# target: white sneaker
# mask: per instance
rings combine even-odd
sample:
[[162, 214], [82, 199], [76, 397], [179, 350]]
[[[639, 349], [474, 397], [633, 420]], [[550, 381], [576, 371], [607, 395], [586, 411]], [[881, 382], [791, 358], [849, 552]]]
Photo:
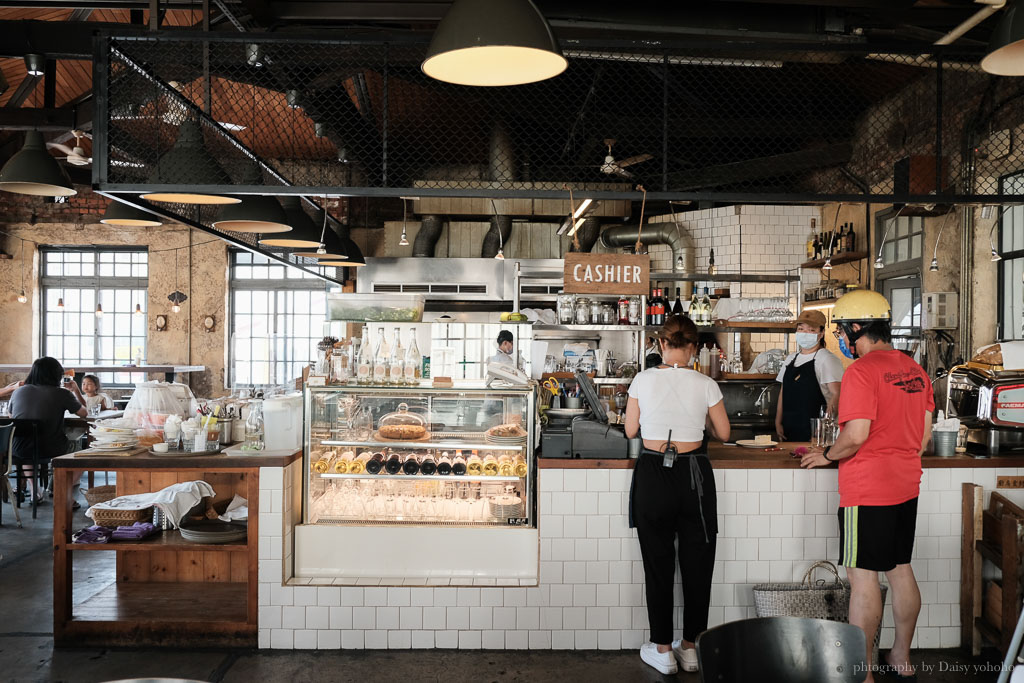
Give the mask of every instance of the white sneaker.
[[675, 657], [671, 651], [663, 653], [658, 652], [656, 643], [647, 642], [642, 645], [640, 651], [641, 660], [663, 674], [676, 674], [678, 669]]
[[678, 660], [684, 671], [689, 672], [695, 672], [699, 669], [697, 654], [695, 648], [683, 648], [681, 640], [676, 640], [672, 642], [672, 649], [673, 653]]

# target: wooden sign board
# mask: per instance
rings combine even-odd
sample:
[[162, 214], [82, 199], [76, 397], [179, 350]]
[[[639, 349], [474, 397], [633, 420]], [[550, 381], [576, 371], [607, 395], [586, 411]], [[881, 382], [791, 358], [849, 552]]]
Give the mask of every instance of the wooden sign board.
[[570, 252], [565, 254], [564, 265], [564, 282], [563, 289], [564, 293], [581, 294], [645, 295], [649, 292], [650, 260], [649, 255], [620, 254], [595, 254]]
[[1024, 476], [997, 476], [997, 488], [1010, 489], [1024, 489]]

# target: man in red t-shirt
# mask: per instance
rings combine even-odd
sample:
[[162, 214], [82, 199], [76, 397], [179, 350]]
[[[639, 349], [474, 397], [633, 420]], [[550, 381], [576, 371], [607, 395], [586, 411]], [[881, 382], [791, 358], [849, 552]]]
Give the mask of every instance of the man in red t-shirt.
[[[920, 593], [911, 566], [921, 474], [921, 454], [931, 436], [931, 422], [934, 405], [932, 385], [925, 371], [907, 355], [891, 347], [891, 307], [881, 294], [860, 289], [845, 295], [834, 306], [832, 317], [842, 353], [857, 360], [846, 370], [842, 381], [838, 420], [842, 428], [834, 446], [811, 450], [800, 462], [805, 469], [839, 462], [839, 486], [840, 564], [846, 567], [851, 586], [850, 623], [860, 626], [866, 635], [868, 662], [883, 612], [878, 572], [885, 571], [892, 593], [895, 639], [885, 661], [901, 677], [914, 675], [908, 654], [920, 608]], [[869, 670], [866, 682], [875, 680]]]

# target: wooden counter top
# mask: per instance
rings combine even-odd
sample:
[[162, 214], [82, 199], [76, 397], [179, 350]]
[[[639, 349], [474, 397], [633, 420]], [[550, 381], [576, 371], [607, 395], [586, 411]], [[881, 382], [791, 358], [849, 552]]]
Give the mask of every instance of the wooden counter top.
[[53, 458], [53, 466], [57, 468], [125, 470], [126, 469], [239, 469], [261, 467], [284, 467], [302, 457], [302, 451], [298, 450], [287, 456], [244, 455], [240, 456], [219, 454], [207, 456], [156, 456], [145, 452], [132, 456], [100, 455], [66, 455]]
[[[736, 446], [727, 446], [720, 443], [709, 443], [709, 458], [716, 469], [798, 469], [800, 459], [790, 455], [795, 448], [810, 444], [795, 442], [784, 442], [778, 451], [768, 452]], [[990, 458], [977, 458], [965, 455], [958, 455], [951, 457], [938, 457], [926, 453], [922, 458], [922, 468], [981, 468], [1024, 467], [1024, 456], [1006, 456]], [[578, 459], [538, 458], [538, 467], [542, 469], [632, 469], [635, 461], [631, 459]]]

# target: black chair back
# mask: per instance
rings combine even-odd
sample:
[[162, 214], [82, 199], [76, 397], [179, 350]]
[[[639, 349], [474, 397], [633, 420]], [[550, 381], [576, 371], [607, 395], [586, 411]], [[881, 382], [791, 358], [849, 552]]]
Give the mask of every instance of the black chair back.
[[860, 683], [866, 678], [868, 670], [865, 634], [859, 627], [845, 623], [816, 619], [789, 617], [770, 617], [741, 620], [727, 623], [704, 632], [697, 638], [696, 645], [702, 682], [737, 683], [751, 681], [762, 683]]

